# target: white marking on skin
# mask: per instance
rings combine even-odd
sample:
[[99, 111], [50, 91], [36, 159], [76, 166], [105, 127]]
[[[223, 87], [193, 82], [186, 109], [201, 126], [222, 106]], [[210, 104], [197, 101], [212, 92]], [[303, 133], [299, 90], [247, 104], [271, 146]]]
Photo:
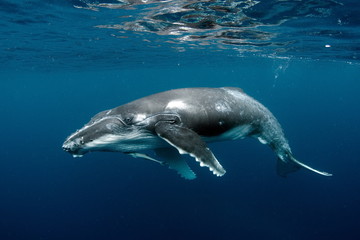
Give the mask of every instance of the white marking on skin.
[[152, 149], [159, 147], [163, 147], [164, 145], [161, 140], [157, 137], [151, 134], [145, 133], [141, 131], [133, 131], [133, 132], [122, 135], [107, 134], [84, 145], [83, 148], [85, 150], [105, 150], [110, 151], [131, 152]]
[[167, 104], [166, 109], [187, 109], [188, 105], [182, 101], [180, 100], [175, 100], [171, 101]]
[[268, 142], [264, 139], [260, 137], [258, 137], [259, 142], [263, 144], [267, 144]]
[[112, 118], [114, 117], [104, 117], [88, 125], [84, 125], [84, 127], [83, 127], [79, 130], [78, 130], [72, 134], [66, 139], [68, 139], [72, 138], [81, 131], [83, 131], [100, 122], [107, 119]]
[[243, 100], [248, 99], [252, 99], [249, 96], [241, 92], [235, 90], [229, 89], [225, 89], [223, 88], [226, 92], [230, 94], [236, 98]]
[[215, 109], [219, 112], [227, 112], [231, 111], [231, 109], [227, 103], [225, 102], [216, 102], [215, 105]]
[[146, 115], [144, 114], [138, 114], [134, 117], [134, 121], [137, 122], [143, 121], [146, 117]]

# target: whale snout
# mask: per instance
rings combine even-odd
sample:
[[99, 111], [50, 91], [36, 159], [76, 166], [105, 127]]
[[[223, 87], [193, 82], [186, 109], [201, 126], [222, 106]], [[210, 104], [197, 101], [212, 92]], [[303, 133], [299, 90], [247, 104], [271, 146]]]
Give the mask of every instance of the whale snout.
[[82, 149], [83, 141], [79, 138], [73, 140], [72, 139], [68, 139], [63, 143], [62, 148], [65, 151], [71, 154], [75, 157], [82, 157], [84, 153], [83, 154]]
[[95, 120], [97, 121], [92, 120], [82, 128], [78, 130], [68, 137], [62, 146], [63, 150], [71, 154], [75, 157], [79, 157], [90, 151], [102, 149], [103, 145], [107, 145], [102, 141], [111, 141], [106, 136], [112, 135], [116, 135], [117, 133], [125, 130], [125, 124], [117, 117], [110, 117], [106, 117]]

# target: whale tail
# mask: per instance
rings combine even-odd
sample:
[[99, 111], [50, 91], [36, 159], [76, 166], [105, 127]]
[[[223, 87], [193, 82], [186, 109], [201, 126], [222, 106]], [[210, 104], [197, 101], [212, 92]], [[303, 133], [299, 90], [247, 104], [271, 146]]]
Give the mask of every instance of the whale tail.
[[276, 170], [278, 175], [282, 177], [287, 177], [287, 174], [297, 171], [301, 168], [299, 165], [292, 161], [286, 161], [286, 162], [279, 157], [278, 156], [277, 161]]
[[283, 177], [286, 177], [288, 173], [294, 172], [300, 169], [301, 167], [321, 175], [326, 176], [333, 176], [331, 175], [333, 174], [322, 171], [317, 170], [301, 162], [294, 158], [292, 154], [290, 152], [286, 153], [286, 157], [278, 157], [277, 162], [277, 174]]

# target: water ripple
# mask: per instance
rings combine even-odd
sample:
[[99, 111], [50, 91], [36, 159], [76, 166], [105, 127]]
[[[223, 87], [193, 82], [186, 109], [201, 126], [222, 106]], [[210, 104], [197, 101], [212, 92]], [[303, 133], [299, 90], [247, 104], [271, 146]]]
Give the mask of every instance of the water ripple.
[[133, 1], [118, 3], [92, 3], [86, 1], [87, 9], [99, 11], [104, 8], [113, 9], [128, 8], [140, 5], [148, 5], [148, 8], [142, 8], [140, 14], [134, 19], [117, 24], [98, 25], [99, 28], [111, 28], [115, 29], [139, 32], [151, 32], [160, 35], [177, 36], [172, 39], [182, 42], [189, 41], [203, 45], [215, 42], [227, 45], [264, 47], [275, 46], [284, 46], [295, 42], [294, 41], [284, 40], [278, 37], [282, 30], [279, 26], [284, 24], [289, 21], [299, 18], [325, 18], [330, 16], [334, 8], [341, 5], [335, 1], [321, 0], [314, 1], [310, 0], [306, 1], [263, 1], [243, 0], [225, 1], [221, 0], [199, 1], [138, 1]]
[[129, 0], [125, 1], [111, 0], [66, 0], [62, 1], [46, 0], [2, 0], [0, 4], [0, 11], [2, 15], [0, 22], [0, 68], [31, 66], [31, 68], [67, 67], [72, 68], [99, 66], [113, 67], [135, 65], [147, 63], [158, 64], [185, 62], [191, 63], [208, 61], [216, 62], [227, 57], [234, 58], [252, 56], [287, 58], [343, 60], [353, 62], [359, 61], [360, 53], [358, 45], [360, 18], [358, 12], [360, 5], [357, 0], [345, 0], [341, 1], [327, 0], [203, 0]]

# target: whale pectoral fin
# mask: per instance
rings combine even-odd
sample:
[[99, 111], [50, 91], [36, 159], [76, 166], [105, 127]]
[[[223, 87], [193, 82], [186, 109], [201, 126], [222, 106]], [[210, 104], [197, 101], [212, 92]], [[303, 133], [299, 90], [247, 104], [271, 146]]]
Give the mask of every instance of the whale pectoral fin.
[[183, 157], [177, 153], [175, 149], [169, 148], [161, 148], [155, 150], [157, 156], [163, 158], [166, 163], [169, 167], [169, 168], [174, 170], [177, 171], [180, 176], [188, 180], [192, 180], [196, 178], [196, 175], [191, 169], [188, 165]]
[[196, 161], [200, 162], [200, 166], [207, 166], [215, 175], [220, 176], [224, 175], [226, 172], [211, 151], [206, 145], [205, 143], [198, 134], [190, 129], [173, 124], [170, 122], [158, 122], [155, 127], [155, 131], [159, 137], [163, 139], [178, 150], [180, 154], [186, 154], [186, 153], [195, 158]]
[[153, 158], [147, 155], [142, 153], [132, 152], [128, 152], [125, 154], [127, 154], [135, 158], [141, 158], [155, 162], [160, 164], [162, 165], [166, 164], [164, 162]]
[[284, 161], [279, 158], [277, 158], [277, 162], [276, 169], [278, 175], [282, 177], [287, 177], [287, 174], [294, 172], [300, 169], [300, 166], [295, 163], [291, 161], [284, 162]]
[[309, 166], [299, 161], [292, 156], [292, 154], [290, 154], [291, 161], [292, 161], [302, 167], [318, 174], [325, 176], [333, 176], [331, 175], [333, 174], [329, 173], [323, 171], [320, 171]]
[[291, 152], [287, 152], [283, 157], [279, 156], [277, 162], [277, 172], [279, 176], [285, 177], [289, 173], [296, 171], [301, 168], [301, 167], [321, 175], [326, 176], [333, 176], [331, 175], [333, 174], [322, 171], [317, 170], [299, 161], [294, 158]]

